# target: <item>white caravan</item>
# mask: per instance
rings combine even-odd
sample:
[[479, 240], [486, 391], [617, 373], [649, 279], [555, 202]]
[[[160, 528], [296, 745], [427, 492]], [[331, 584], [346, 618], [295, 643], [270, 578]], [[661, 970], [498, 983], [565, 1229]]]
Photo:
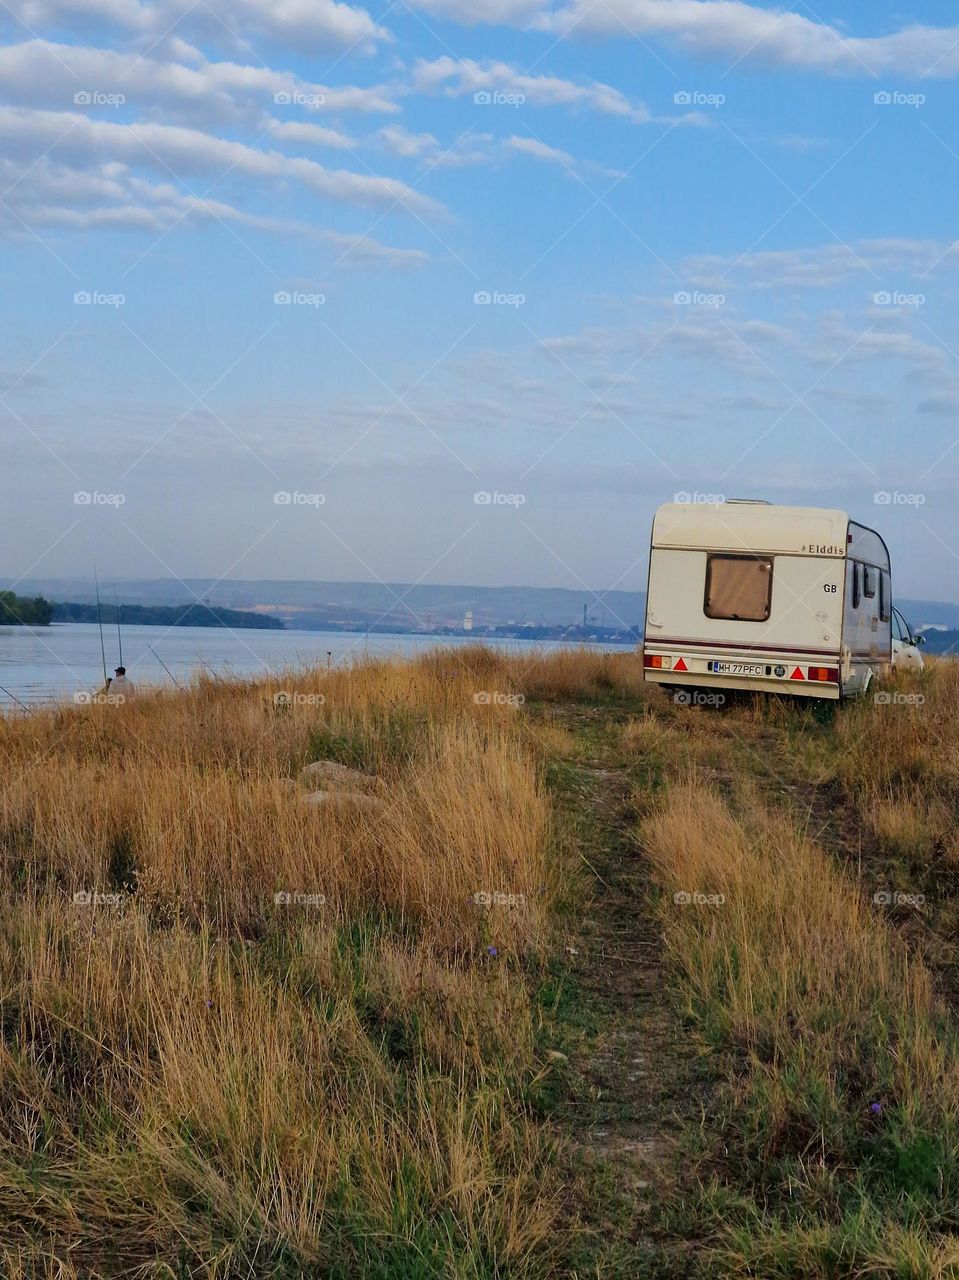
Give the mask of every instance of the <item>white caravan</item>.
[[892, 598], [889, 554], [882, 537], [838, 510], [772, 505], [764, 502], [742, 500], [711, 504], [666, 504], [657, 510], [652, 528], [644, 644], [644, 674], [647, 681], [689, 688], [763, 691], [835, 699], [862, 692], [892, 658]]

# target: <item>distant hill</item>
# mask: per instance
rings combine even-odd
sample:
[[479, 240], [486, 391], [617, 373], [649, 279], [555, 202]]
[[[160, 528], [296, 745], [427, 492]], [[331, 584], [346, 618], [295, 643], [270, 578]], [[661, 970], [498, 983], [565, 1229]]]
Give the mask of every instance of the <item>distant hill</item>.
[[[640, 591], [597, 591], [556, 588], [339, 582], [187, 579], [108, 579], [100, 588], [112, 598], [114, 588], [122, 606], [165, 606], [182, 612], [184, 592], [193, 592], [207, 607], [240, 612], [244, 619], [229, 626], [256, 625], [248, 615], [273, 617], [291, 627], [311, 629], [356, 629], [438, 632], [462, 629], [465, 614], [471, 611], [475, 628], [524, 627], [581, 627], [586, 606], [588, 630], [642, 628], [645, 620], [645, 593]], [[935, 625], [959, 629], [959, 604], [901, 597], [895, 604], [914, 628]], [[95, 603], [95, 585], [91, 579], [37, 579], [18, 583], [18, 591], [86, 604]]]
[[911, 599], [894, 599], [896, 606], [914, 628], [934, 625], [959, 628], [959, 605], [942, 602]]
[[99, 611], [96, 603], [54, 603], [52, 618], [54, 622], [97, 622], [99, 618], [105, 624], [115, 625], [118, 612], [120, 625], [152, 625], [170, 627], [178, 626], [271, 629], [284, 629], [284, 624], [280, 619], [267, 614], [249, 611], [240, 611], [195, 604], [182, 604], [175, 606], [154, 606], [120, 604], [118, 610], [111, 604], [104, 603]]
[[923, 632], [924, 642], [922, 652], [937, 655], [947, 655], [959, 656], [959, 630], [927, 630]]
[[[428, 630], [447, 627], [461, 628], [467, 611], [472, 611], [476, 627], [521, 624], [533, 626], [568, 626], [582, 624], [585, 604], [589, 625], [624, 628], [642, 625], [646, 613], [644, 592], [571, 590], [559, 588], [497, 587], [293, 581], [137, 580], [119, 580], [101, 582], [101, 589], [111, 597], [115, 588], [120, 604], [181, 606], [185, 588], [213, 607], [260, 611], [278, 616], [290, 626], [320, 629], [355, 624], [385, 630], [395, 625], [403, 630]], [[93, 580], [31, 580], [29, 587], [55, 599], [91, 603], [96, 599]]]

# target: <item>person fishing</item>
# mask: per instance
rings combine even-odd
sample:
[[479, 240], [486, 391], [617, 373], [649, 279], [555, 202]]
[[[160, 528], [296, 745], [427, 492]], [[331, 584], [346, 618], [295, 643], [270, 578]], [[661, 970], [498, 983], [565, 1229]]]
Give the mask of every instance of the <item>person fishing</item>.
[[102, 611], [98, 575], [94, 563], [94, 575], [96, 590], [97, 614], [104, 680], [103, 686], [94, 697], [96, 702], [123, 703], [136, 695], [136, 688], [126, 675], [126, 669], [123, 663], [122, 636], [120, 621], [120, 609], [114, 589], [114, 603], [120, 664], [115, 669], [114, 677], [107, 676]]
[[114, 696], [119, 695], [124, 699], [129, 699], [136, 695], [135, 685], [126, 677], [126, 668], [122, 665], [115, 668], [115, 675], [112, 681], [108, 681], [109, 692]]

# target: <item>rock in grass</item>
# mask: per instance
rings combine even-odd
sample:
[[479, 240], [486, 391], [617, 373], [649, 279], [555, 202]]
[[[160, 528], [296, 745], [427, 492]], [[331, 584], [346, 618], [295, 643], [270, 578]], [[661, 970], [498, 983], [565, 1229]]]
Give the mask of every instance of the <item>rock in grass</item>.
[[306, 765], [300, 772], [299, 779], [302, 785], [309, 787], [322, 786], [326, 791], [347, 792], [368, 792], [376, 786], [376, 779], [365, 773], [330, 760], [318, 760]]
[[382, 800], [358, 791], [336, 790], [337, 791], [318, 790], [303, 796], [303, 803], [315, 807], [328, 809], [343, 813], [355, 812], [373, 814], [382, 813], [386, 807]]

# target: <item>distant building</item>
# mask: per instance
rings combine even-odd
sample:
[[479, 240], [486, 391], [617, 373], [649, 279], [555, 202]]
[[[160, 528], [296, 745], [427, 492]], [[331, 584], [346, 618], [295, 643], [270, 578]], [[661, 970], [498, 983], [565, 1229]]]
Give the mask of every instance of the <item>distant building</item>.
[[464, 617], [463, 624], [463, 628], [464, 632], [471, 632], [473, 628], [473, 610], [467, 610]]

